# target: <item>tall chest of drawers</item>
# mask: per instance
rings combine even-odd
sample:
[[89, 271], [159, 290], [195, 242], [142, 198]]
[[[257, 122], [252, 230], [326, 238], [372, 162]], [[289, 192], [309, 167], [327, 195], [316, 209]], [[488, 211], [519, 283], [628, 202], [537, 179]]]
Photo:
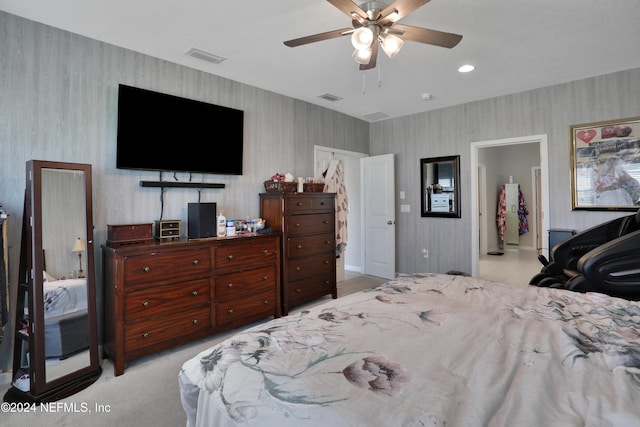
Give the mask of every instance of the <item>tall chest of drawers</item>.
[[280, 235], [275, 234], [261, 236], [166, 242], [117, 247], [103, 246], [105, 321], [104, 353], [113, 360], [115, 376], [124, 373], [125, 364], [133, 359], [269, 316], [279, 317], [281, 313], [280, 290]]
[[282, 312], [285, 316], [291, 308], [329, 294], [337, 299], [336, 276], [335, 213], [335, 194], [313, 192], [299, 193], [268, 192], [260, 194], [261, 217], [267, 221], [267, 226], [282, 233]]

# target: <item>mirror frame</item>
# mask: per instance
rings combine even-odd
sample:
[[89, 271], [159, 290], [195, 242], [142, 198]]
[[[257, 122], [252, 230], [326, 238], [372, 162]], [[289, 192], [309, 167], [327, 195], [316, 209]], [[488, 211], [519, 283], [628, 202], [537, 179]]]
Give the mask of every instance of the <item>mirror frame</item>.
[[[451, 156], [445, 156], [420, 159], [421, 195], [421, 217], [440, 217], [461, 218], [460, 201], [460, 155], [453, 155]], [[452, 162], [453, 169], [452, 173], [454, 181], [454, 185], [452, 191], [454, 198], [453, 202], [451, 206], [451, 211], [445, 212], [433, 211], [429, 209], [428, 197], [432, 190], [429, 188], [433, 183], [426, 182], [431, 178], [427, 174], [426, 168], [432, 165], [446, 162]]]
[[[94, 382], [100, 375], [102, 370], [98, 354], [98, 341], [95, 280], [93, 223], [92, 216], [92, 184], [91, 165], [87, 164], [31, 160], [27, 164], [27, 186], [25, 206], [30, 207], [23, 215], [29, 215], [29, 221], [26, 221], [26, 235], [29, 252], [26, 256], [28, 285], [30, 290], [29, 304], [32, 332], [29, 341], [31, 384], [30, 394], [40, 401], [54, 401], [78, 392]], [[89, 364], [49, 381], [46, 380], [46, 362], [44, 332], [45, 320], [44, 316], [43, 273], [44, 264], [42, 234], [43, 213], [42, 204], [42, 173], [43, 169], [52, 169], [83, 172], [84, 182], [85, 216], [86, 268], [85, 273], [87, 289], [87, 303], [89, 338]]]

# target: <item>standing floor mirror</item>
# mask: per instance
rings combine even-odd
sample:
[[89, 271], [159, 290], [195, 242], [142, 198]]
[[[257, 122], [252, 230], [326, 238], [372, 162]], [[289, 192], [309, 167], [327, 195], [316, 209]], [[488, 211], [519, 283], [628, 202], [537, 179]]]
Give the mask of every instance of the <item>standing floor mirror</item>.
[[80, 391], [94, 382], [101, 374], [98, 351], [92, 208], [91, 165], [83, 164], [30, 160], [26, 168], [26, 186], [19, 279], [17, 295], [12, 386], [5, 395], [5, 401], [16, 401], [40, 403], [58, 400]]

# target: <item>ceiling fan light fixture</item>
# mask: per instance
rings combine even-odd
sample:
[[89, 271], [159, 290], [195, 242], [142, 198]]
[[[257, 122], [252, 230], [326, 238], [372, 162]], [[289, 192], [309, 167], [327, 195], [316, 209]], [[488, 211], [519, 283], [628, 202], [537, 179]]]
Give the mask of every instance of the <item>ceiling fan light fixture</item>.
[[360, 64], [365, 65], [369, 64], [372, 54], [372, 49], [369, 47], [362, 49], [355, 49], [352, 56], [355, 61]]
[[399, 14], [397, 10], [392, 11], [392, 12], [385, 16], [385, 19], [390, 20], [388, 21], [394, 22], [398, 20]]
[[363, 49], [370, 48], [374, 38], [373, 32], [370, 28], [366, 27], [361, 27], [354, 31], [351, 36], [351, 40], [352, 44], [355, 49]]
[[392, 34], [381, 34], [379, 37], [381, 46], [386, 55], [390, 58], [396, 56], [403, 46], [404, 42], [401, 38], [396, 36]]

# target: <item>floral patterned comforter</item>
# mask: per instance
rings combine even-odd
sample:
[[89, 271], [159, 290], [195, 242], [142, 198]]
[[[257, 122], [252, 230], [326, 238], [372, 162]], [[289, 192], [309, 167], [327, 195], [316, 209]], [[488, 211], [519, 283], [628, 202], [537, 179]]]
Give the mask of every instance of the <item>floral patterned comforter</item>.
[[248, 329], [186, 361], [179, 374], [180, 391], [188, 426], [385, 426], [548, 426], [640, 426], [640, 304], [599, 294], [584, 294], [525, 285], [514, 286], [461, 276], [417, 274], [403, 275], [379, 287], [336, 299]]

